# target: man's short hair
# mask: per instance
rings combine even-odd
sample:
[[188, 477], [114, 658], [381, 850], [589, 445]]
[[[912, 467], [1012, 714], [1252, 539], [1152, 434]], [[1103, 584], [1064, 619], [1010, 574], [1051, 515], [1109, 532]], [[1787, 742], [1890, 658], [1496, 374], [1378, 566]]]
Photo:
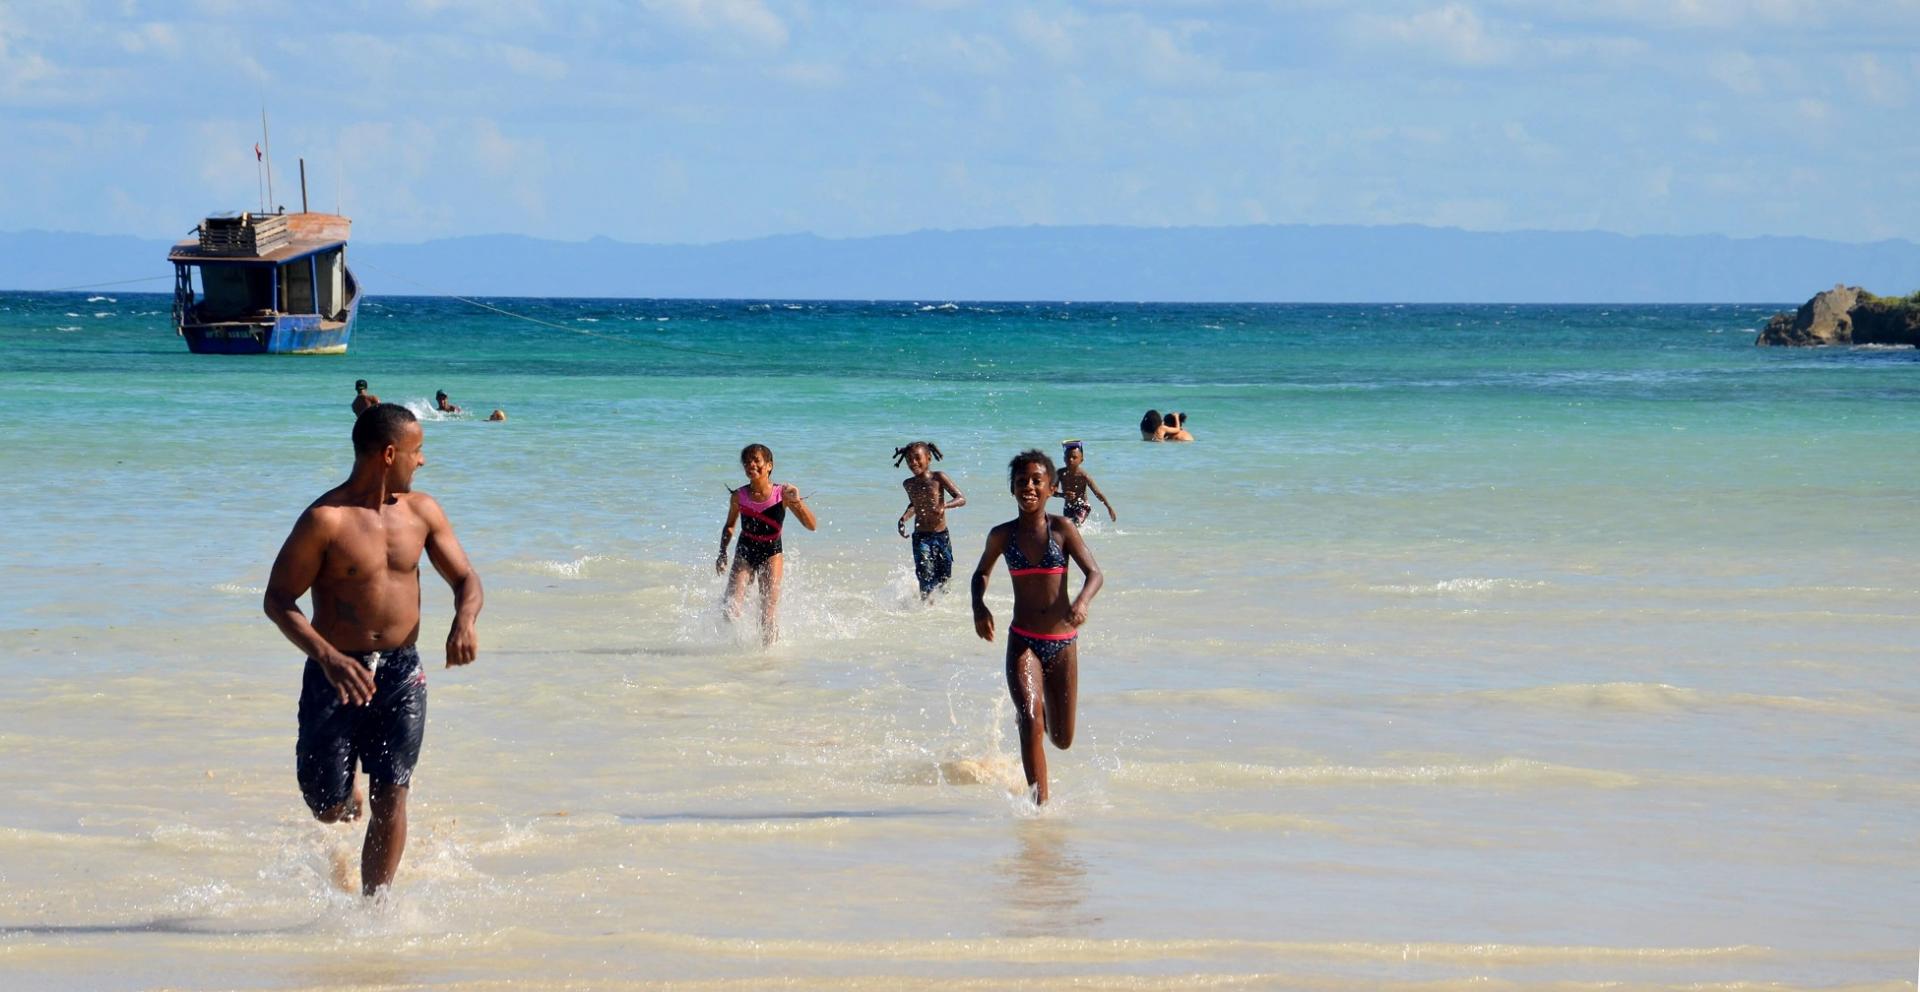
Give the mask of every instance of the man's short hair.
[[369, 407], [357, 416], [352, 432], [352, 439], [356, 457], [380, 453], [388, 446], [396, 443], [404, 433], [407, 425], [417, 423], [417, 418], [407, 407], [394, 403], [382, 402]]
[[356, 389], [363, 391], [368, 388], [368, 382], [364, 379], [357, 379], [354, 384]]
[[443, 390], [441, 390], [436, 392], [436, 399], [446, 399], [449, 395]]

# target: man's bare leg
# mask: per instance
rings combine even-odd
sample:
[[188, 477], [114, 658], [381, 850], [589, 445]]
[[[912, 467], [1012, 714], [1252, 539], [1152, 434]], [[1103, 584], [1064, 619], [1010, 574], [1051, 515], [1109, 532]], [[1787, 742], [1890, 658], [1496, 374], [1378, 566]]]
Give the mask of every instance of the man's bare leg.
[[351, 797], [338, 805], [316, 814], [316, 818], [321, 822], [330, 824], [352, 822], [360, 817], [364, 808], [362, 792], [356, 784]]
[[363, 846], [361, 870], [363, 894], [369, 896], [390, 885], [397, 872], [405, 846], [407, 833], [407, 799], [409, 790], [407, 786], [386, 785], [373, 787], [371, 799], [371, 813]]

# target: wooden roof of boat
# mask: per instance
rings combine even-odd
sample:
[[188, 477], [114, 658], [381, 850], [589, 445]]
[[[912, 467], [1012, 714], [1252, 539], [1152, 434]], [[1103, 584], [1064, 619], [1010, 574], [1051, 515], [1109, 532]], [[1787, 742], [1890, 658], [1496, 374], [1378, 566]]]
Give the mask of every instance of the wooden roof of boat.
[[341, 215], [306, 212], [283, 215], [291, 238], [288, 242], [262, 255], [242, 255], [215, 252], [203, 249], [198, 238], [189, 238], [176, 243], [169, 252], [169, 262], [221, 262], [247, 264], [277, 263], [345, 244], [350, 234], [351, 219]]

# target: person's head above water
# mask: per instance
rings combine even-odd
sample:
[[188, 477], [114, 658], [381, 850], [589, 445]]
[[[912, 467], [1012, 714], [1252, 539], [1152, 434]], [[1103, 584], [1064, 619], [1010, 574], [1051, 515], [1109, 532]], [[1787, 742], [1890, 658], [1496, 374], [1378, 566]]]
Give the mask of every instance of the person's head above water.
[[1063, 450], [1062, 461], [1067, 468], [1076, 468], [1084, 460], [1084, 450], [1082, 442], [1077, 440], [1062, 441]]
[[357, 379], [354, 385], [357, 392], [364, 393], [369, 388], [367, 380], [363, 379]]
[[448, 398], [448, 394], [443, 390], [441, 390], [436, 392], [435, 396], [436, 400], [444, 401]]
[[937, 445], [929, 441], [921, 440], [894, 449], [893, 464], [898, 468], [905, 461], [916, 474], [925, 470], [930, 460], [943, 460], [943, 455]]
[[380, 403], [368, 408], [357, 416], [352, 432], [352, 438], [356, 459], [356, 473], [362, 470], [361, 466], [382, 466], [387, 486], [390, 492], [408, 492], [414, 471], [425, 464], [423, 453], [423, 432], [415, 415], [402, 404]]
[[1144, 415], [1140, 424], [1140, 429], [1143, 440], [1158, 440], [1158, 432], [1163, 423], [1161, 415], [1157, 410], [1150, 409]]

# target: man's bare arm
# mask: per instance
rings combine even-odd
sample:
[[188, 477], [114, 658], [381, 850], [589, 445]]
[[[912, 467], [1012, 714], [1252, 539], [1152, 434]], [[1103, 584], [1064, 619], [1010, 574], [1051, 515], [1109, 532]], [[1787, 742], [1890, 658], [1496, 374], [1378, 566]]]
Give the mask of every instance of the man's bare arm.
[[485, 600], [480, 577], [472, 568], [446, 516], [436, 501], [424, 494], [416, 494], [417, 510], [428, 525], [426, 552], [435, 569], [454, 591], [455, 613], [447, 641], [446, 664], [450, 667], [471, 663], [477, 656], [476, 621]]
[[329, 539], [326, 528], [312, 507], [299, 518], [274, 562], [263, 599], [264, 612], [294, 645], [319, 663], [344, 703], [359, 705], [371, 700], [374, 690], [373, 676], [351, 658], [342, 653], [322, 637], [299, 606], [299, 598], [309, 590], [318, 575]]

